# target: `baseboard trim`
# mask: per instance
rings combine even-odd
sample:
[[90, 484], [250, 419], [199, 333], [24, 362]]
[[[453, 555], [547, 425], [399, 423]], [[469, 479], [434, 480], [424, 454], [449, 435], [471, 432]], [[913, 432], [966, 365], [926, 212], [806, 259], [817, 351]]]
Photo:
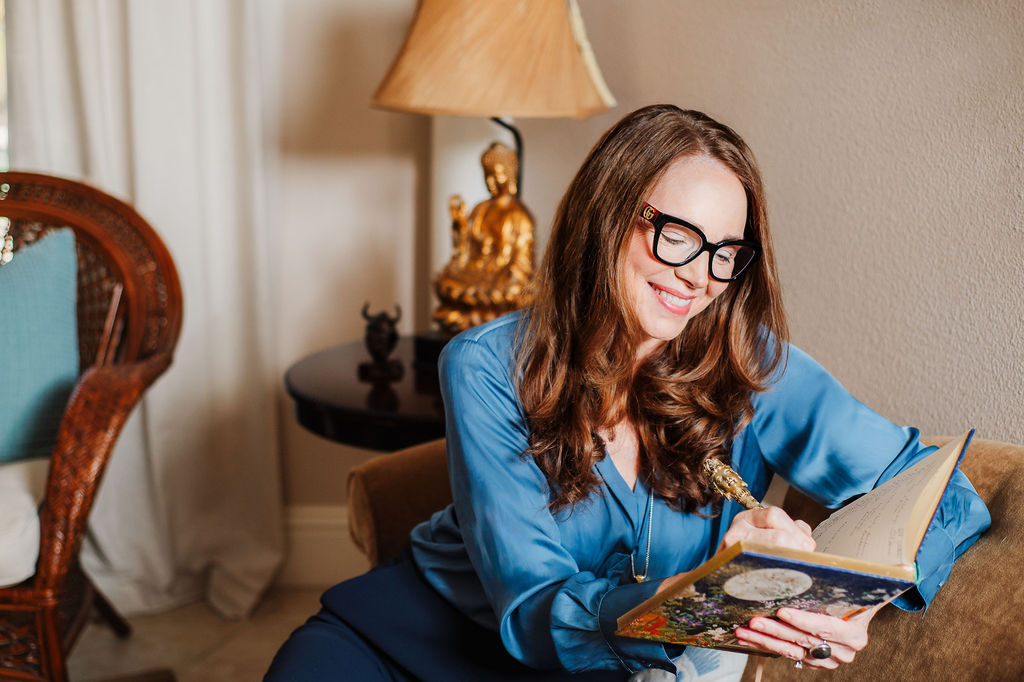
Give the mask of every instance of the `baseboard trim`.
[[369, 567], [368, 561], [349, 539], [347, 511], [343, 505], [294, 505], [285, 508], [287, 549], [284, 565], [275, 583], [280, 587], [327, 587], [345, 579], [364, 573]]

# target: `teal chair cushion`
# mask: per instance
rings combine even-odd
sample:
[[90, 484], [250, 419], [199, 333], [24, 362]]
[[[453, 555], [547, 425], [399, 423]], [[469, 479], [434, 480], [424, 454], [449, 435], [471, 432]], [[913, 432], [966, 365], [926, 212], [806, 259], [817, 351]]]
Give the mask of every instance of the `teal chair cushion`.
[[13, 260], [0, 268], [0, 463], [38, 457], [48, 457], [52, 451], [60, 421], [79, 373], [76, 306], [77, 264], [73, 231], [62, 228], [15, 252]]

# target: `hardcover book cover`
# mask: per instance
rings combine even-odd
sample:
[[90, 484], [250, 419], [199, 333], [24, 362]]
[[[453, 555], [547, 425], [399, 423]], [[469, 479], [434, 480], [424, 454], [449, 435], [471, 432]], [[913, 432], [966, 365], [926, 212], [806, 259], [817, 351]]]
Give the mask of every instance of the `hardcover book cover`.
[[755, 616], [772, 616], [778, 608], [787, 607], [826, 613], [843, 618], [849, 618], [879, 603], [890, 601], [914, 584], [912, 579], [872, 574], [751, 551], [742, 551], [733, 558], [695, 582], [687, 593], [668, 599], [619, 628], [618, 635], [686, 645], [741, 651], [750, 650], [738, 642], [732, 632], [737, 625], [746, 623]]

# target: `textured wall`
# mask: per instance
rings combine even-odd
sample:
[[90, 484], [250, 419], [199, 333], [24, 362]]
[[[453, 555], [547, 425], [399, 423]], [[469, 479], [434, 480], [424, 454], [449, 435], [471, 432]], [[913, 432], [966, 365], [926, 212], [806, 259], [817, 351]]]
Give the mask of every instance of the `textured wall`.
[[633, 108], [660, 100], [703, 110], [734, 126], [755, 150], [764, 174], [794, 341], [812, 354], [862, 400], [897, 422], [917, 425], [928, 433], [958, 433], [973, 425], [982, 437], [1024, 442], [1024, 46], [1024, 5], [1016, 0], [967, 2], [823, 2], [780, 0], [711, 3], [670, 0], [582, 0], [581, 9], [598, 61], [620, 106], [588, 121], [525, 121], [527, 201], [536, 214], [543, 244], [556, 202], [579, 162], [601, 131]]

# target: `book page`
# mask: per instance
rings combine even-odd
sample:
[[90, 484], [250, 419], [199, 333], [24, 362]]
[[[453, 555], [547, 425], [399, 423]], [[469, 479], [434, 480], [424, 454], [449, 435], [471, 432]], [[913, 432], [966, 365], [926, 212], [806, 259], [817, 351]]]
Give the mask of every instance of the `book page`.
[[[914, 530], [911, 538], [916, 546], [908, 548], [908, 529], [915, 507], [929, 509], [928, 520], [934, 512], [968, 438], [967, 433], [963, 438], [952, 441], [894, 478], [834, 513], [817, 527], [812, 534], [817, 544], [816, 551], [887, 564], [912, 564], [923, 533]], [[928, 492], [933, 499], [923, 500]]]

